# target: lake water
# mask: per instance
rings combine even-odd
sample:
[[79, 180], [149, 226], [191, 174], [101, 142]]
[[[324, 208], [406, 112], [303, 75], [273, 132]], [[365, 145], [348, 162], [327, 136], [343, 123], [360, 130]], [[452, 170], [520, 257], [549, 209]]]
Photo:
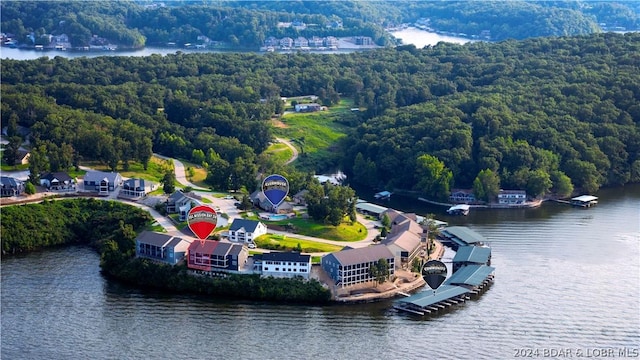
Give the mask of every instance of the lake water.
[[[138, 50], [110, 51], [72, 51], [23, 49], [4, 47], [0, 47], [0, 59], [31, 60], [45, 56], [52, 58], [59, 56], [68, 58], [85, 57], [114, 56], [148, 56], [154, 54], [165, 55], [170, 54], [174, 54], [179, 51], [185, 53], [221, 53], [230, 51], [189, 49], [173, 47], [162, 48], [154, 47], [148, 47]], [[464, 38], [443, 35], [410, 27], [398, 31], [390, 32], [397, 38], [401, 39], [404, 44], [414, 44], [416, 47], [421, 48], [427, 45], [436, 45], [439, 41], [463, 44], [472, 40]], [[347, 49], [333, 51], [320, 51], [314, 52], [323, 54], [330, 53], [349, 53], [363, 50]]]
[[[105, 279], [99, 272], [99, 257], [93, 250], [83, 247], [60, 248], [16, 257], [4, 257], [1, 264], [1, 355], [3, 359], [298, 359], [302, 358], [345, 359], [508, 359], [516, 357], [518, 349], [538, 350], [538, 354], [565, 349], [598, 358], [605, 352], [638, 354], [640, 333], [640, 184], [598, 192], [601, 201], [595, 208], [583, 209], [557, 204], [545, 204], [542, 208], [527, 210], [474, 211], [467, 217], [445, 217], [443, 208], [414, 208], [421, 213], [432, 212], [453, 223], [468, 226], [488, 238], [493, 249], [492, 265], [496, 267], [496, 282], [483, 296], [435, 318], [422, 318], [393, 311], [390, 302], [360, 305], [302, 306], [225, 301], [201, 297], [144, 292]], [[392, 201], [403, 202], [394, 195]]]

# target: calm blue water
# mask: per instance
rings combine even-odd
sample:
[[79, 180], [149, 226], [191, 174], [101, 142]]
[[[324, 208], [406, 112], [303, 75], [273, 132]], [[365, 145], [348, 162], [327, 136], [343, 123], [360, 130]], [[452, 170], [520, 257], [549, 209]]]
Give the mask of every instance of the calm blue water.
[[476, 212], [456, 220], [487, 237], [493, 247], [492, 265], [496, 267], [496, 282], [479, 300], [469, 302], [444, 315], [433, 318], [421, 318], [395, 312], [388, 302], [364, 305], [311, 307], [247, 302], [232, 302], [200, 297], [144, 292], [109, 281], [100, 275], [98, 255], [89, 248], [72, 247], [1, 259], [1, 359], [255, 359], [298, 359], [302, 357], [334, 359], [512, 359], [518, 349], [571, 349], [580, 351], [638, 349], [640, 339], [640, 185], [599, 192], [600, 204], [588, 210], [553, 204], [532, 210]]

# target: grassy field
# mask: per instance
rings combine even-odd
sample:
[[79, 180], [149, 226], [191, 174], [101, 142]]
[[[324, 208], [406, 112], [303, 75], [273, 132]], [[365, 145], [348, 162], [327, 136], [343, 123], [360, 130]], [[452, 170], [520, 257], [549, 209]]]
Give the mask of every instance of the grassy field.
[[339, 251], [343, 247], [334, 245], [301, 239], [290, 236], [269, 234], [268, 234], [257, 237], [254, 241], [258, 247], [268, 249], [284, 251], [288, 251], [295, 250], [299, 244], [302, 249], [302, 252], [312, 253], [313, 252], [332, 252]]
[[344, 124], [355, 116], [350, 109], [354, 103], [349, 99], [343, 99], [337, 104], [328, 108], [328, 110], [309, 113], [289, 113], [283, 116], [279, 119], [273, 121], [274, 129], [274, 135], [288, 139], [299, 149], [300, 157], [296, 163], [303, 166], [307, 163], [317, 163], [332, 158], [332, 151], [340, 139], [346, 136], [349, 126]]
[[[210, 187], [204, 181], [207, 176], [207, 170], [198, 165], [195, 164], [180, 158], [180, 162], [182, 162], [185, 168], [185, 172], [187, 173], [187, 178], [190, 182], [199, 187], [206, 188]], [[192, 171], [193, 176], [190, 176], [189, 171]]]
[[[168, 170], [174, 170], [173, 161], [157, 158], [159, 157], [152, 156], [148, 165], [147, 170], [145, 170], [142, 164], [137, 162], [130, 162], [128, 171], [123, 171], [121, 163], [117, 169], [117, 170], [123, 177], [132, 178], [139, 178], [155, 182], [160, 182]], [[96, 170], [109, 172], [110, 170], [107, 165], [97, 162], [84, 162], [82, 165], [92, 168]], [[179, 185], [177, 181], [175, 185]]]
[[293, 156], [293, 152], [287, 145], [280, 143], [273, 143], [266, 149], [265, 153], [275, 160], [278, 164], [283, 164]]
[[276, 222], [272, 222], [282, 226], [286, 226], [289, 224], [293, 225], [295, 233], [303, 235], [338, 241], [352, 242], [362, 240], [366, 238], [368, 232], [365, 226], [361, 223], [357, 222], [352, 225], [345, 223], [335, 226], [318, 223], [310, 219], [293, 218]]

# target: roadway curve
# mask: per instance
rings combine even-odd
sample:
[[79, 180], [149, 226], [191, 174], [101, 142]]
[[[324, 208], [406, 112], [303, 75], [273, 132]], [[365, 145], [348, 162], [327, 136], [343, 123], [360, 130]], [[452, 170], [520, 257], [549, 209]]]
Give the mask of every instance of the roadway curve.
[[292, 157], [285, 162], [285, 166], [293, 162], [298, 158], [299, 154], [299, 153], [296, 147], [289, 141], [282, 138], [280, 138], [276, 137], [276, 140], [281, 143], [285, 144], [287, 146], [291, 149], [293, 153]]
[[156, 153], [154, 153], [154, 156], [166, 160], [172, 160], [174, 165], [174, 169], [176, 177], [176, 179], [180, 184], [184, 186], [188, 186], [198, 191], [209, 191], [209, 189], [203, 188], [196, 185], [188, 181], [184, 165], [182, 162], [176, 159], [167, 157]]

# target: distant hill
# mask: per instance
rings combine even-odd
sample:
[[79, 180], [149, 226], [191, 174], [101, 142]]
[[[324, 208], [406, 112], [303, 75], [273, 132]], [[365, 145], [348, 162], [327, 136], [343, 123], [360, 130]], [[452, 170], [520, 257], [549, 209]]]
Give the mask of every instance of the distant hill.
[[[93, 1], [10, 1], [0, 3], [1, 30], [24, 46], [49, 45], [63, 34], [68, 36], [70, 46], [76, 47], [116, 45], [121, 48], [139, 48], [149, 44], [164, 46], [171, 44], [182, 46], [187, 43], [232, 48], [258, 49], [267, 37], [328, 36], [343, 37], [360, 35], [372, 37], [378, 45], [393, 45], [393, 39], [384, 29], [391, 26], [420, 21], [437, 30], [497, 40], [547, 36], [560, 36], [586, 34], [606, 30], [627, 30], [640, 28], [639, 2], [541, 1], [315, 1], [225, 1], [213, 2], [167, 1], [163, 2]], [[302, 26], [280, 26], [284, 23], [297, 23]]]

